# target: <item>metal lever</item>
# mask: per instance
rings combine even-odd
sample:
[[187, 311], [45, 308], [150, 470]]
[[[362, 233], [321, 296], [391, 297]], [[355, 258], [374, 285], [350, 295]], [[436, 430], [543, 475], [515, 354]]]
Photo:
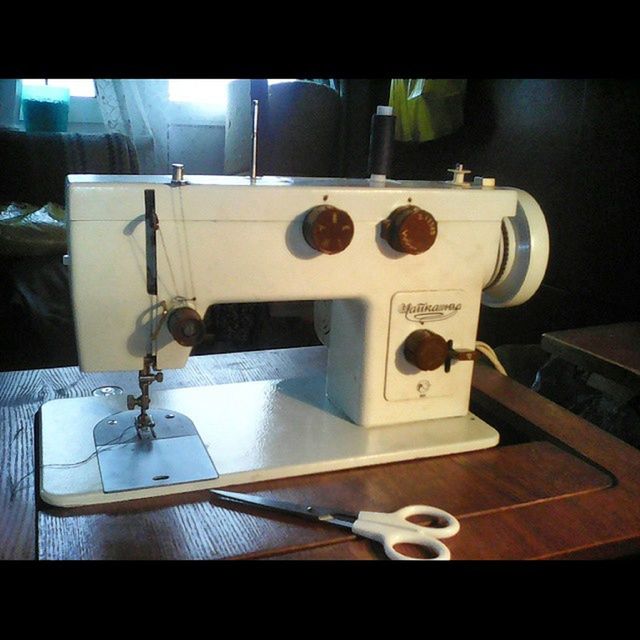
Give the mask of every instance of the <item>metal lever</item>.
[[145, 189], [144, 193], [145, 201], [145, 235], [147, 290], [148, 294], [153, 295], [157, 295], [157, 267], [156, 244], [156, 232], [159, 226], [159, 221], [156, 214], [155, 199], [155, 191], [151, 189]]
[[453, 341], [448, 339], [447, 343], [448, 349], [448, 353], [444, 363], [445, 372], [448, 373], [450, 370], [452, 360], [469, 361], [476, 360], [478, 356], [478, 350], [458, 350], [453, 348]]

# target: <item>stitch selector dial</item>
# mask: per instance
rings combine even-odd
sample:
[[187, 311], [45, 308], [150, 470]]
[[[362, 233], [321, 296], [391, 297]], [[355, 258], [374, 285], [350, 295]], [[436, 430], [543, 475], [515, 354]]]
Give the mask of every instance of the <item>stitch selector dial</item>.
[[454, 349], [452, 340], [446, 340], [441, 336], [429, 330], [421, 329], [411, 333], [405, 341], [403, 350], [405, 359], [418, 368], [425, 371], [432, 371], [444, 365], [445, 372], [449, 372], [453, 360], [468, 361], [476, 359], [478, 353], [474, 350], [464, 350]]
[[388, 218], [382, 221], [381, 230], [381, 235], [389, 244], [392, 248], [399, 252], [416, 255], [423, 253], [431, 247], [437, 238], [437, 222], [430, 213], [414, 205], [406, 205], [395, 209]]
[[318, 251], [329, 255], [341, 252], [347, 248], [351, 242], [354, 232], [354, 224], [350, 216], [345, 212], [331, 205], [319, 205], [308, 211], [303, 222], [303, 234], [307, 244]]
[[425, 329], [413, 331], [407, 338], [404, 344], [404, 356], [409, 362], [418, 368], [425, 371], [431, 371], [437, 369], [445, 363], [449, 354], [449, 346], [446, 340], [442, 336]]

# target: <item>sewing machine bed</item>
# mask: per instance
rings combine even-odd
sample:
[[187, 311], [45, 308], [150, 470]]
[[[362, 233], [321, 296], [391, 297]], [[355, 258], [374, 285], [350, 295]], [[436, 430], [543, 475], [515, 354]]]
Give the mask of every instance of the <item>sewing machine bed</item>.
[[[436, 456], [491, 447], [499, 442], [499, 433], [485, 422], [472, 414], [459, 417], [366, 428], [355, 425], [339, 412], [326, 398], [323, 375], [303, 378], [251, 382], [155, 391], [153, 398], [153, 412], [161, 429], [166, 424], [173, 428], [166, 438], [159, 432], [157, 439], [139, 440], [132, 425], [135, 411], [126, 411], [125, 395], [54, 400], [44, 404], [41, 410], [40, 449], [42, 453], [41, 495], [46, 502], [59, 506], [75, 506], [128, 500], [216, 487], [319, 473]], [[185, 434], [173, 424], [190, 419], [196, 427]]]
[[[350, 510], [366, 507], [378, 510], [392, 510], [409, 503], [428, 502], [450, 511], [461, 521], [461, 531], [447, 542], [454, 559], [613, 558], [640, 553], [640, 451], [486, 366], [475, 366], [471, 408], [500, 431], [501, 445], [484, 450], [247, 484], [237, 489], [287, 500], [326, 504]], [[75, 366], [66, 368], [0, 373], [0, 415], [4, 429], [0, 430], [0, 559], [103, 559], [131, 560], [245, 558], [306, 559], [384, 559], [379, 546], [353, 537], [349, 532], [276, 514], [265, 515], [254, 508], [217, 503], [207, 490], [107, 504], [70, 508], [47, 506], [38, 497], [38, 409], [46, 399], [89, 396], [93, 389], [106, 384], [135, 385], [135, 374], [81, 374]], [[297, 378], [324, 372], [327, 350], [317, 347], [196, 357], [164, 384], [175, 388], [276, 379], [286, 374]], [[512, 430], [522, 437], [516, 440], [507, 437]]]

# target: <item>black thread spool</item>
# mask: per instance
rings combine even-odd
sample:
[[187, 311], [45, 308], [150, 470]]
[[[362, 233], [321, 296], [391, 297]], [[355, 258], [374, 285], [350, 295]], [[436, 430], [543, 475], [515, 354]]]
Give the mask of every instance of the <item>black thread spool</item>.
[[395, 127], [395, 118], [391, 107], [385, 106], [378, 106], [376, 113], [372, 116], [371, 127], [369, 155], [369, 165], [368, 170], [372, 180], [385, 180], [391, 168]]

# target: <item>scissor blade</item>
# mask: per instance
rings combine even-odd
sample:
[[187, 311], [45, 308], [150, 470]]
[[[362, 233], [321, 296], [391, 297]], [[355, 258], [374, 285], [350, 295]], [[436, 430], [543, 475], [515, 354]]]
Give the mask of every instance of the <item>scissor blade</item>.
[[[209, 490], [214, 494], [223, 498], [247, 504], [258, 506], [272, 510], [296, 515], [307, 519], [324, 521], [345, 526], [351, 526], [347, 524], [333, 520], [333, 511], [308, 505], [304, 505], [241, 493], [216, 490]], [[338, 514], [341, 519], [345, 517], [344, 514]]]

